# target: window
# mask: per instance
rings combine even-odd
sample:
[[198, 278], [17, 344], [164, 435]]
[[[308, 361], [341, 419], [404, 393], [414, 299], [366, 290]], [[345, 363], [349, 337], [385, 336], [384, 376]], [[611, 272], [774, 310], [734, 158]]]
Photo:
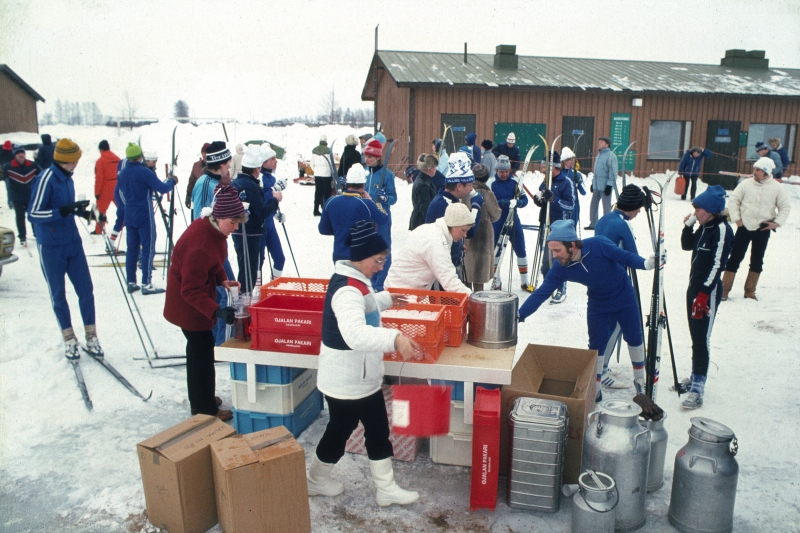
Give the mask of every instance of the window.
[[758, 159], [758, 155], [755, 150], [756, 143], [761, 142], [768, 144], [768, 140], [776, 136], [787, 151], [791, 158], [794, 153], [794, 146], [796, 141], [797, 125], [779, 124], [759, 124], [751, 123], [748, 135], [746, 159], [752, 161]]
[[691, 129], [692, 123], [689, 121], [651, 121], [649, 137], [648, 160], [680, 160], [685, 150], [689, 149], [689, 143], [691, 136]]

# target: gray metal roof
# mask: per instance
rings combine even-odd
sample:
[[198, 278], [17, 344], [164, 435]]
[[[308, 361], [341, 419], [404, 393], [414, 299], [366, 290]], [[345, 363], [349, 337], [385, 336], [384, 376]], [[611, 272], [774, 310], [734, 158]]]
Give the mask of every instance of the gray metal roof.
[[[466, 66], [463, 53], [441, 53], [380, 50], [377, 54], [387, 71], [400, 87], [448, 85], [463, 88], [490, 87], [597, 91], [624, 91], [636, 93], [657, 92], [694, 94], [698, 93], [765, 96], [800, 96], [800, 69], [771, 68], [767, 69], [737, 68], [717, 65], [617, 60], [519, 56], [519, 68], [515, 70], [494, 69], [494, 54], [469, 54]], [[370, 74], [361, 95], [366, 100], [372, 100], [372, 78]], [[370, 70], [376, 66], [374, 59]]]

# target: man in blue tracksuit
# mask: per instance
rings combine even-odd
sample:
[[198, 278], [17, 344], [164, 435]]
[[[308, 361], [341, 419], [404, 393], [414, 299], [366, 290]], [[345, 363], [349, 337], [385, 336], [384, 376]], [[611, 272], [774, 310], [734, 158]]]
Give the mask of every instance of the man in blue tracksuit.
[[[547, 239], [547, 245], [556, 261], [540, 287], [524, 302], [519, 311], [520, 321], [533, 314], [550, 295], [566, 281], [576, 282], [587, 286], [588, 303], [587, 308], [587, 319], [590, 350], [597, 350], [596, 378], [598, 383], [595, 401], [601, 401], [602, 395], [599, 384], [601, 378], [604, 359], [603, 354], [610, 334], [609, 325], [612, 319], [620, 324], [624, 339], [628, 344], [632, 360], [644, 360], [644, 349], [639, 310], [631, 282], [625, 268], [645, 269], [650, 270], [655, 267], [656, 261], [654, 255], [647, 259], [623, 250], [604, 237], [600, 236], [582, 240], [578, 239], [572, 220], [560, 220], [553, 223]], [[643, 394], [645, 386], [645, 369], [634, 369], [634, 384], [638, 394]]]
[[285, 264], [285, 255], [282, 249], [282, 245], [274, 221], [284, 224], [286, 216], [281, 212], [279, 207], [286, 184], [285, 180], [277, 180], [273, 173], [277, 166], [276, 152], [266, 143], [262, 148], [262, 155], [264, 161], [261, 167], [261, 172], [264, 200], [267, 205], [274, 201], [274, 209], [270, 210], [265, 219], [264, 230], [264, 236], [262, 240], [262, 264], [268, 252], [272, 262], [271, 280], [281, 277]]
[[[192, 220], [200, 218], [203, 208], [212, 208], [217, 187], [227, 184], [232, 157], [230, 150], [226, 147], [226, 143], [222, 141], [215, 141], [205, 146], [205, 160], [206, 166], [203, 175], [198, 178], [191, 192], [192, 198]], [[218, 318], [213, 329], [216, 345], [222, 344], [227, 339], [227, 329], [225, 321]], [[227, 307], [222, 303], [228, 300], [225, 288], [218, 285], [216, 302], [222, 307]], [[223, 264], [228, 280], [232, 281], [236, 279], [229, 261], [227, 257]]]
[[683, 193], [681, 197], [682, 201], [686, 199], [686, 193], [689, 187], [691, 181], [690, 199], [692, 200], [696, 197], [697, 182], [700, 172], [702, 164], [704, 158], [709, 158], [713, 156], [712, 152], [697, 146], [691, 149], [686, 151], [681, 160], [679, 166], [679, 175], [686, 180], [686, 185]]
[[[511, 238], [512, 251], [516, 254], [520, 278], [521, 288], [527, 291], [529, 286], [527, 253], [522, 226], [516, 210], [527, 206], [528, 202], [527, 196], [521, 192], [521, 188], [516, 177], [511, 177], [510, 172], [514, 166], [508, 157], [501, 155], [498, 159], [496, 167], [496, 178], [490, 188], [495, 195], [502, 212], [497, 222], [493, 223], [495, 243], [496, 247], [510, 209], [515, 208]], [[495, 270], [500, 258], [500, 249], [495, 258]]]
[[461, 147], [460, 150], [468, 154], [468, 155], [472, 161], [473, 165], [481, 163], [482, 156], [480, 147], [475, 145], [477, 137], [476, 133], [472, 132], [468, 132], [465, 137], [465, 146]]
[[[131, 293], [141, 289], [144, 295], [164, 293], [164, 288], [157, 288], [152, 285], [152, 260], [155, 250], [156, 229], [153, 208], [153, 191], [162, 194], [169, 192], [174, 188], [177, 178], [171, 176], [165, 183], [159, 180], [153, 170], [143, 164], [143, 152], [137, 144], [131, 142], [126, 149], [127, 164], [121, 174], [125, 177], [119, 177], [120, 184], [120, 195], [125, 198], [125, 222], [127, 226], [126, 256], [127, 291]], [[136, 271], [141, 249], [142, 287], [136, 283]]]
[[617, 157], [610, 149], [611, 142], [609, 138], [601, 136], [598, 140], [598, 153], [595, 161], [594, 170], [594, 177], [589, 189], [592, 193], [592, 198], [590, 206], [590, 225], [583, 229], [594, 230], [598, 217], [599, 205], [602, 199], [603, 209], [604, 214], [611, 212], [611, 194], [615, 187], [618, 174], [618, 168]]
[[582, 196], [586, 196], [586, 191], [584, 187], [584, 179], [583, 174], [576, 169], [576, 156], [572, 150], [568, 147], [564, 147], [561, 154], [561, 170], [563, 175], [573, 183], [573, 189], [574, 205], [571, 218], [575, 223], [576, 228], [580, 228], [580, 204], [578, 194]]
[[[595, 230], [595, 235], [605, 237], [622, 249], [638, 255], [638, 251], [635, 240], [629, 221], [637, 216], [644, 205], [645, 199], [643, 191], [634, 184], [628, 184], [622, 190], [614, 210], [598, 220]], [[613, 318], [609, 326], [611, 332], [608, 343], [604, 350], [604, 362], [601, 380], [602, 385], [609, 388], [626, 388], [625, 384], [613, 378], [608, 372], [608, 366], [613, 350], [617, 343], [621, 334], [620, 325]], [[644, 358], [632, 361], [633, 369], [644, 368]], [[637, 352], [633, 355], [644, 355]]]
[[69, 277], [78, 296], [81, 315], [85, 330], [86, 343], [85, 350], [98, 357], [105, 355], [97, 339], [93, 286], [86, 258], [74, 216], [79, 216], [88, 220], [92, 214], [87, 209], [89, 200], [76, 201], [72, 176], [82, 154], [77, 144], [68, 139], [60, 139], [56, 145], [53, 163], [34, 178], [28, 210], [28, 218], [35, 228], [41, 267], [48, 286], [53, 307], [65, 344], [65, 356], [71, 360], [77, 360], [80, 356], [65, 293], [65, 275]]
[[377, 226], [384, 225], [388, 222], [389, 216], [380, 204], [375, 203], [365, 189], [366, 175], [363, 167], [359, 164], [353, 164], [348, 171], [346, 178], [346, 185], [341, 194], [331, 197], [324, 205], [318, 228], [321, 235], [334, 235], [333, 258], [334, 263], [341, 260], [349, 260], [350, 254], [350, 247], [347, 243], [351, 228], [359, 221], [370, 220]]
[[258, 181], [261, 170], [263, 153], [261, 147], [257, 145], [249, 145], [241, 160], [242, 168], [231, 184], [239, 191], [239, 199], [244, 203], [248, 203], [248, 218], [246, 224], [242, 224], [231, 234], [237, 256], [238, 270], [238, 279], [242, 293], [248, 293], [252, 291], [263, 263], [263, 258], [261, 246], [264, 232], [264, 220], [277, 209], [277, 200], [272, 199], [269, 203], [265, 202], [264, 193]]
[[[558, 220], [570, 220], [574, 203], [574, 185], [561, 171], [561, 160], [559, 154], [556, 150], [552, 157], [553, 166], [551, 187], [547, 189], [544, 181], [540, 184], [539, 191], [534, 197], [534, 203], [541, 208], [539, 220], [539, 228], [546, 228], [548, 224]], [[551, 266], [551, 260], [549, 252], [544, 248], [541, 269], [542, 275], [546, 276]], [[564, 285], [556, 291], [551, 299], [551, 303], [562, 303], [566, 297], [566, 282]], [[545, 247], [544, 238], [545, 231], [539, 231], [538, 246]], [[542, 171], [546, 176], [548, 163], [546, 159], [542, 163]], [[532, 291], [533, 287], [529, 285], [525, 290]]]
[[[383, 209], [388, 216], [387, 222], [379, 224], [375, 231], [388, 243], [391, 252], [391, 229], [392, 223], [390, 206], [397, 202], [397, 196], [395, 186], [395, 175], [382, 163], [383, 147], [379, 139], [383, 135], [377, 136], [368, 143], [365, 149], [365, 158], [367, 169], [366, 182], [364, 188], [369, 194], [373, 201]], [[383, 268], [373, 275], [372, 280], [374, 289], [379, 292], [384, 289], [383, 283], [391, 266], [392, 257], [390, 251]]]
[[[429, 206], [425, 218], [425, 224], [433, 223], [438, 219], [444, 217], [447, 208], [450, 204], [460, 202], [468, 203], [475, 218], [474, 224], [468, 232], [465, 238], [474, 238], [478, 230], [481, 209], [484, 201], [483, 196], [473, 189], [474, 177], [472, 169], [472, 164], [467, 154], [463, 152], [457, 152], [450, 156], [447, 175], [445, 179], [445, 188], [434, 197]], [[462, 271], [464, 239], [452, 242], [451, 251], [451, 258], [461, 280], [465, 281]]]

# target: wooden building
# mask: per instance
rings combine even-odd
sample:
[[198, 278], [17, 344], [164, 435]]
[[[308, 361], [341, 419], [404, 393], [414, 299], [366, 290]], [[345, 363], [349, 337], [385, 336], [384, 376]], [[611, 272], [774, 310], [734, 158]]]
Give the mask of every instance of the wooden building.
[[[704, 175], [709, 178], [720, 170], [748, 172], [755, 157], [754, 143], [778, 136], [794, 162], [798, 160], [797, 129], [800, 118], [800, 69], [770, 68], [763, 51], [728, 50], [719, 65], [519, 56], [514, 45], [499, 45], [495, 55], [391, 51], [376, 50], [362, 92], [362, 100], [374, 102], [375, 120], [387, 137], [399, 139], [391, 162], [414, 161], [419, 153], [430, 152], [432, 140], [442, 136], [444, 124], [453, 125], [453, 134], [444, 142], [449, 153], [463, 145], [464, 134], [475, 131], [479, 141], [490, 138], [496, 144], [504, 142], [508, 133], [514, 131], [523, 158], [531, 145], [538, 145], [533, 161], [542, 159], [544, 152], [540, 134], [549, 141], [562, 134], [555, 148], [570, 147], [578, 156], [582, 169], [590, 171], [598, 137], [609, 136], [618, 158], [632, 142], [625, 168], [638, 175], [675, 170], [685, 150], [697, 145], [709, 148], [716, 156], [705, 161]], [[790, 172], [800, 174], [797, 164], [791, 163]]]
[[13, 132], [27, 132], [38, 133], [37, 101], [45, 102], [44, 98], [40, 95], [8, 66], [4, 64], [0, 64], [0, 115], [0, 132], [8, 133]]

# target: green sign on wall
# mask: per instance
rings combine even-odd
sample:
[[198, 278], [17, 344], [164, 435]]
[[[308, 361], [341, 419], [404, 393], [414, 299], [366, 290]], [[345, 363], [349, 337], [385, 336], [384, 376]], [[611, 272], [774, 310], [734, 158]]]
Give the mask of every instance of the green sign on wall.
[[[497, 145], [506, 143], [506, 138], [510, 132], [515, 132], [516, 144], [520, 151], [520, 156], [523, 160], [532, 146], [537, 145], [538, 147], [534, 152], [531, 159], [532, 162], [538, 162], [544, 159], [544, 144], [538, 135], [546, 136], [546, 124], [521, 123], [495, 123], [494, 128], [494, 144]], [[534, 171], [533, 166], [527, 170]]]
[[[612, 144], [610, 148], [616, 154], [618, 161], [618, 168], [622, 169], [622, 160], [625, 149], [630, 145], [631, 113], [613, 113], [611, 117], [610, 137]], [[625, 170], [627, 172], [633, 171], [635, 167], [635, 150], [629, 150]]]

